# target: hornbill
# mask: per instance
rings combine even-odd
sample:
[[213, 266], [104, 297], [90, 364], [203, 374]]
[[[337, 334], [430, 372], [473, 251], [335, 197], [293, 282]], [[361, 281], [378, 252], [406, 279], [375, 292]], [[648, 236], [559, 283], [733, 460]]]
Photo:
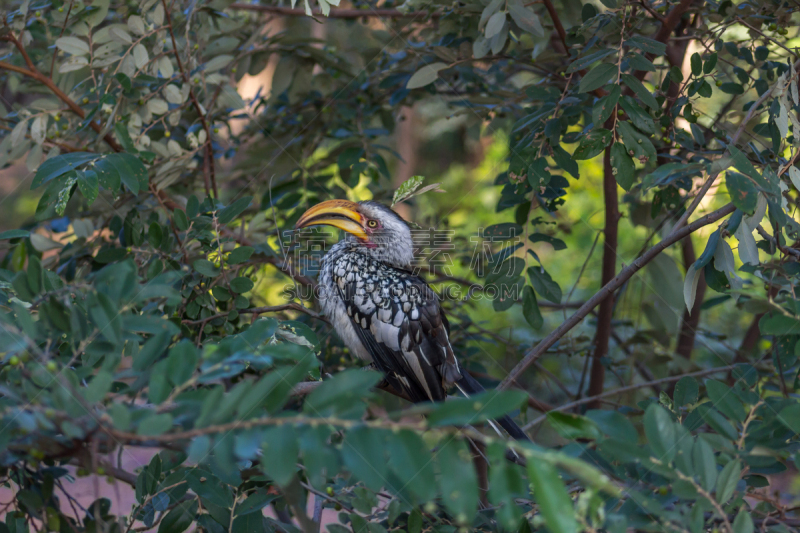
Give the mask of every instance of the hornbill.
[[[330, 199], [309, 209], [297, 220], [296, 229], [317, 225], [333, 226], [346, 232], [345, 238], [330, 248], [322, 260], [319, 278], [319, 297], [322, 309], [347, 347], [361, 359], [371, 363], [384, 374], [387, 381], [395, 390], [404, 392], [413, 402], [444, 401], [448, 387], [455, 385], [466, 397], [485, 390], [458, 362], [449, 339], [449, 324], [438, 297], [425, 281], [408, 270], [414, 258], [410, 227], [397, 213], [380, 203], [372, 201], [354, 202]], [[495, 420], [516, 440], [529, 440], [521, 429], [508, 415]]]

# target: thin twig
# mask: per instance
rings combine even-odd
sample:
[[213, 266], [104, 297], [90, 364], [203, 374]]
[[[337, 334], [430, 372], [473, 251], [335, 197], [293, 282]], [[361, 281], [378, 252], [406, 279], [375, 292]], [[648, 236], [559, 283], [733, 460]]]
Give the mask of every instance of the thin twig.
[[[596, 396], [585, 398], [562, 405], [549, 412], [561, 412], [570, 410], [576, 407], [610, 397], [647, 387], [652, 387], [663, 384], [678, 381], [684, 377], [700, 377], [716, 373], [730, 371], [734, 366], [725, 366], [662, 378], [652, 381], [635, 384], [610, 390]], [[543, 422], [547, 417], [547, 412], [545, 414], [535, 419], [524, 426], [523, 429], [527, 430]]]
[[[39, 82], [46, 86], [52, 93], [68, 106], [71, 111], [76, 114], [79, 118], [84, 119], [86, 115], [84, 110], [63, 91], [58, 87], [52, 79], [39, 72], [35, 67], [23, 46], [13, 34], [7, 34], [3, 39], [11, 42], [17, 47], [28, 67], [26, 68], [11, 64], [4, 61], [0, 61], [0, 69], [16, 72]], [[103, 138], [110, 147], [116, 152], [123, 152], [123, 149], [117, 142], [110, 133], [106, 133]], [[88, 123], [93, 130], [99, 134], [102, 130], [101, 126], [96, 121], [93, 120]]]
[[206, 134], [204, 166], [205, 188], [207, 196], [211, 196], [211, 191], [213, 191], [213, 197], [218, 199], [219, 196], [216, 183], [211, 132], [205, 115], [202, 107], [197, 99], [188, 74], [185, 69], [178, 50], [175, 37], [169, 9], [165, 0], [160, 0], [165, 12], [165, 16], [171, 40], [176, 61], [185, 83], [189, 86], [189, 97], [199, 117], [204, 130]]

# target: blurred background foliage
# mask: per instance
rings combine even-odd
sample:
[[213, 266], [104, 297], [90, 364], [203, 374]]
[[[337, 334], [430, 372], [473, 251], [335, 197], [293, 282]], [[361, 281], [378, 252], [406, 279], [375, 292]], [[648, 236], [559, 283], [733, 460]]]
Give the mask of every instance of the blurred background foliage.
[[[798, 527], [798, 371], [797, 228], [797, 5], [778, 1], [579, 1], [375, 2], [282, 4], [172, 1], [10, 1], [0, 31], [0, 191], [0, 285], [2, 365], [0, 451], [7, 531], [296, 531], [526, 531], [792, 531]], [[373, 387], [380, 381], [350, 357], [311, 298], [320, 237], [290, 231], [305, 208], [330, 197], [391, 202], [396, 192], [435, 184], [443, 191], [412, 195], [394, 207], [421, 232], [434, 227], [446, 239], [418, 250], [424, 276], [442, 293], [459, 359], [490, 389], [512, 374], [514, 387], [476, 400], [416, 407]], [[482, 432], [482, 421], [504, 412], [518, 417], [537, 445], [501, 442]], [[500, 301], [468, 289], [496, 283], [522, 287], [516, 298]], [[625, 277], [602, 303], [592, 298], [618, 274]], [[687, 218], [693, 224], [687, 238], [675, 238]], [[659, 242], [671, 244], [659, 255], [644, 253]], [[513, 447], [527, 467], [506, 460]]]

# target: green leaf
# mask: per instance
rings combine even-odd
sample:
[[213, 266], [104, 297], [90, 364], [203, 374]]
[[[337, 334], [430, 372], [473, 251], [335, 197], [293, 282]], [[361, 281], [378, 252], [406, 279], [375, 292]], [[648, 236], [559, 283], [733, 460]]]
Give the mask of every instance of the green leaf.
[[636, 128], [647, 133], [654, 134], [656, 131], [655, 123], [648, 113], [647, 113], [631, 98], [625, 95], [620, 103], [625, 112], [626, 112]]
[[93, 163], [92, 169], [98, 174], [99, 185], [103, 188], [116, 194], [119, 190], [121, 186], [121, 181], [120, 174], [117, 170], [105, 157], [102, 157]]
[[534, 291], [528, 284], [523, 289], [523, 315], [528, 324], [535, 329], [540, 329], [543, 325], [543, 320]]
[[48, 159], [41, 163], [31, 183], [31, 189], [37, 188], [60, 176], [78, 168], [82, 165], [98, 158], [98, 154], [82, 152], [73, 152]]
[[650, 72], [655, 72], [656, 69], [653, 63], [637, 52], [631, 52], [625, 56], [631, 69], [632, 70]]
[[602, 126], [614, 112], [619, 100], [621, 93], [621, 86], [615, 83], [610, 89], [607, 95], [604, 96], [597, 101], [592, 108], [592, 118], [595, 126]]
[[530, 281], [537, 293], [547, 300], [557, 304], [561, 303], [562, 296], [562, 292], [560, 287], [543, 268], [544, 267], [529, 267], [527, 271]]
[[471, 455], [461, 439], [445, 439], [436, 455], [440, 468], [439, 483], [444, 506], [459, 523], [471, 523], [476, 512], [479, 499], [478, 486], [474, 466], [471, 460]]
[[343, 461], [348, 470], [352, 473], [369, 488], [376, 492], [385, 486], [387, 475], [387, 464], [385, 440], [385, 430], [365, 427], [363, 426], [352, 429], [347, 432], [341, 449]]
[[105, 161], [109, 163], [117, 172], [121, 180], [130, 190], [135, 196], [141, 190], [146, 189], [148, 184], [147, 171], [141, 161], [135, 156], [125, 153], [118, 153], [105, 156]]
[[796, 434], [800, 434], [800, 404], [794, 403], [783, 408], [779, 413], [777, 419], [784, 425]]
[[701, 417], [712, 428], [723, 436], [731, 440], [736, 440], [739, 436], [738, 432], [733, 427], [728, 420], [708, 403], [702, 403], [695, 408], [695, 410]]
[[168, 431], [172, 426], [173, 420], [171, 415], [167, 413], [157, 414], [153, 413], [142, 420], [137, 429], [137, 434], [147, 436], [155, 436], [160, 435]]
[[656, 159], [656, 150], [649, 138], [635, 129], [629, 122], [618, 122], [617, 127], [618, 133], [622, 136], [622, 140], [629, 154], [633, 152], [632, 157], [645, 161]]
[[718, 58], [717, 53], [712, 53], [707, 60], [703, 63], [703, 74], [710, 74], [714, 69], [717, 63]]
[[717, 479], [715, 495], [717, 502], [724, 505], [732, 496], [741, 476], [741, 467], [738, 459], [733, 459], [726, 464], [720, 472]]
[[532, 243], [545, 242], [551, 245], [553, 249], [557, 251], [562, 250], [567, 248], [566, 243], [562, 240], [552, 236], [540, 233], [531, 233], [528, 238]]
[[693, 444], [692, 449], [692, 462], [693, 472], [688, 473], [697, 476], [702, 487], [707, 491], [711, 491], [714, 487], [718, 476], [717, 466], [713, 451], [708, 443], [702, 438], [697, 438]]
[[218, 216], [218, 222], [222, 225], [226, 225], [231, 222], [243, 212], [249, 206], [252, 201], [252, 196], [245, 196], [236, 201], [232, 204], [219, 211]]
[[82, 172], [78, 172], [78, 187], [84, 197], [90, 206], [95, 200], [99, 193], [99, 181], [97, 173], [91, 170], [87, 170]]
[[432, 426], [444, 426], [473, 424], [490, 419], [497, 418], [518, 408], [527, 397], [523, 391], [513, 390], [503, 391], [493, 390], [480, 393], [467, 398], [457, 398], [433, 405], [428, 417], [428, 423]]
[[702, 61], [701, 57], [699, 53], [693, 53], [690, 59], [692, 73], [696, 78], [702, 74]]
[[618, 71], [617, 65], [608, 63], [602, 63], [591, 70], [581, 79], [578, 90], [579, 93], [589, 92], [600, 88], [608, 83], [617, 75]]
[[580, 178], [578, 165], [566, 151], [559, 145], [552, 146], [553, 154], [553, 158], [558, 166], [570, 174], [576, 179]]
[[108, 372], [104, 370], [100, 370], [91, 380], [87, 388], [83, 390], [83, 395], [87, 402], [92, 403], [97, 403], [103, 399], [110, 389], [113, 381], [113, 376]]
[[12, 239], [19, 238], [25, 238], [30, 235], [30, 231], [24, 230], [15, 229], [13, 230], [8, 230], [0, 233], [0, 240]]
[[212, 289], [212, 294], [217, 301], [226, 302], [231, 299], [231, 293], [226, 288], [219, 286], [214, 286]]
[[153, 336], [142, 346], [138, 353], [133, 357], [133, 368], [140, 371], [148, 368], [160, 357], [167, 348], [170, 342], [171, 334], [164, 332]]
[[623, 83], [629, 87], [644, 104], [654, 110], [658, 110], [659, 106], [657, 100], [647, 88], [635, 76], [628, 74], [623, 74], [621, 79]]
[[294, 428], [289, 424], [268, 428], [263, 435], [262, 453], [263, 458], [260, 462], [261, 469], [278, 484], [283, 487], [287, 486], [294, 476], [297, 470], [297, 460], [299, 452], [299, 448]]
[[739, 209], [748, 214], [753, 214], [756, 208], [758, 200], [758, 191], [755, 184], [747, 177], [737, 172], [728, 170], [726, 174], [726, 184], [732, 203]]
[[175, 209], [173, 213], [173, 218], [176, 228], [180, 231], [184, 231], [188, 230], [189, 226], [188, 218], [183, 210], [179, 209]]
[[520, 4], [514, 3], [510, 3], [508, 9], [513, 20], [521, 29], [538, 37], [545, 37], [545, 32], [539, 20], [539, 17], [531, 10]]
[[244, 262], [248, 261], [254, 252], [254, 248], [249, 246], [240, 246], [231, 251], [227, 258], [227, 263], [231, 265], [244, 263]]
[[596, 62], [616, 52], [616, 49], [604, 49], [606, 50], [601, 50], [582, 57], [575, 60], [570, 64], [566, 70], [567, 74], [579, 71], [584, 69]]
[[595, 124], [595, 128], [586, 135], [581, 141], [578, 147], [574, 152], [572, 158], [575, 160], [583, 160], [590, 159], [600, 154], [611, 141], [613, 136], [612, 132], [602, 128], [598, 128]]
[[780, 314], [773, 312], [769, 312], [762, 317], [759, 322], [759, 329], [762, 335], [787, 335], [800, 333], [800, 320], [796, 317]]
[[563, 482], [552, 464], [545, 460], [527, 460], [527, 466], [529, 478], [534, 488], [534, 497], [538, 504], [541, 513], [549, 530], [555, 533], [577, 533], [579, 529], [576, 519], [572, 501]]
[[733, 533], [754, 533], [754, 524], [751, 515], [743, 508], [737, 515], [732, 524], [733, 528]]
[[427, 86], [438, 79], [438, 72], [449, 67], [446, 63], [436, 62], [424, 66], [415, 72], [408, 81], [406, 85], [406, 89], [415, 89]]
[[201, 260], [196, 260], [193, 264], [194, 269], [199, 273], [204, 276], [208, 277], [213, 278], [217, 277], [220, 273], [220, 269], [208, 260], [200, 259]]
[[727, 417], [742, 423], [745, 418], [745, 412], [744, 407], [732, 389], [723, 383], [716, 380], [708, 380], [706, 383], [707, 392], [715, 407]]
[[[114, 131], [118, 140], [119, 140], [123, 147], [126, 151], [134, 153], [138, 152], [130, 136], [127, 126], [122, 122], [117, 122], [114, 126]], [[137, 47], [139, 49], [143, 49]]]
[[199, 358], [196, 348], [193, 343], [186, 339], [172, 347], [166, 360], [167, 364], [167, 374], [171, 383], [176, 386], [180, 386], [191, 378], [197, 366]]
[[485, 39], [491, 39], [500, 33], [506, 21], [506, 14], [503, 10], [499, 12], [496, 12], [489, 17], [484, 30]]
[[308, 396], [304, 405], [304, 412], [318, 416], [326, 416], [338, 413], [350, 413], [355, 405], [363, 407], [362, 399], [368, 395], [371, 388], [375, 386], [383, 378], [379, 372], [367, 372], [360, 370], [352, 369], [338, 373], [332, 378], [325, 381]]
[[586, 412], [586, 417], [596, 425], [602, 433], [612, 438], [624, 441], [635, 442], [638, 440], [638, 434], [635, 428], [628, 418], [618, 411], [598, 410], [590, 410]]
[[699, 387], [698, 383], [693, 377], [685, 376], [678, 381], [674, 391], [673, 400], [676, 407], [680, 407], [686, 405], [690, 405], [696, 403], [698, 399]]
[[580, 439], [585, 439], [596, 440], [602, 436], [596, 424], [591, 420], [583, 416], [568, 413], [554, 412], [547, 413], [547, 420], [556, 432], [564, 438], [569, 440]]
[[196, 513], [198, 508], [198, 502], [195, 498], [191, 500], [180, 503], [166, 514], [159, 524], [158, 533], [181, 533], [187, 529], [194, 522]]
[[726, 82], [719, 86], [719, 89], [723, 92], [727, 94], [735, 95], [739, 95], [744, 93], [744, 89], [741, 84], [730, 82]]
[[625, 45], [635, 47], [647, 53], [651, 53], [657, 55], [664, 55], [666, 52], [666, 45], [658, 41], [639, 35], [635, 35], [624, 42]]
[[416, 501], [423, 502], [431, 501], [436, 495], [436, 479], [432, 459], [427, 446], [420, 436], [411, 430], [401, 430], [387, 438], [388, 458], [388, 464], [398, 482], [389, 484], [394, 493], [403, 495], [410, 491]]
[[676, 451], [675, 445], [677, 437], [677, 432], [675, 428], [675, 424], [670, 415], [664, 408], [657, 404], [651, 404], [646, 410], [644, 418], [644, 427], [647, 438], [656, 459], [663, 463], [670, 463], [674, 458]]
[[238, 277], [231, 280], [230, 284], [230, 288], [233, 292], [241, 294], [249, 291], [253, 289], [254, 283], [248, 278], [242, 277]]
[[612, 145], [610, 152], [610, 157], [611, 169], [616, 181], [624, 190], [629, 191], [633, 184], [635, 177], [635, 164], [622, 143], [617, 142]]

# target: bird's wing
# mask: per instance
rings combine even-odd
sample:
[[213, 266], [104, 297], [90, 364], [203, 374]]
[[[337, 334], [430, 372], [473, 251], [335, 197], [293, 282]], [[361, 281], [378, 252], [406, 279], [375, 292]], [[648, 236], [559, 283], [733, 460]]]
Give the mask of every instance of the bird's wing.
[[348, 272], [335, 281], [355, 330], [378, 368], [386, 374], [387, 379], [392, 386], [407, 393], [414, 402], [443, 400], [446, 395], [445, 388], [461, 378], [460, 370], [449, 341], [447, 324], [437, 295], [423, 280], [409, 272], [380, 265], [374, 270], [360, 269]]

